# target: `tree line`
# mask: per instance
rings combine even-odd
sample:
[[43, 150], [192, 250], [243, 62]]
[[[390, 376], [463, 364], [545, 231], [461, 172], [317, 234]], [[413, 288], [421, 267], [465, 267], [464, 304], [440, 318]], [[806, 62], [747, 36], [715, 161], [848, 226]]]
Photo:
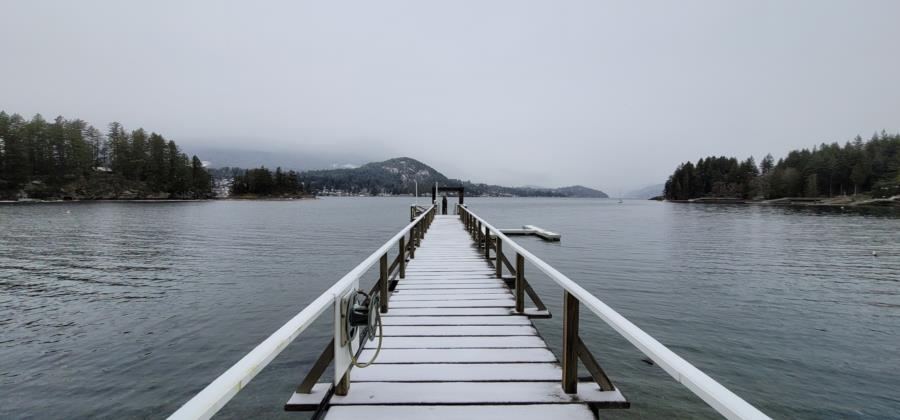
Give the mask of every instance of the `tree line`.
[[877, 197], [885, 197], [900, 194], [900, 134], [889, 134], [883, 131], [865, 141], [859, 136], [843, 145], [836, 143], [820, 145], [811, 149], [794, 150], [776, 162], [770, 153], [757, 166], [752, 157], [740, 162], [734, 157], [709, 157], [701, 159], [695, 163], [687, 162], [679, 165], [666, 182], [664, 193], [666, 200], [684, 200], [703, 197], [721, 197], [751, 199], [759, 198], [772, 199], [788, 197], [830, 197], [838, 195], [865, 194]]
[[0, 191], [14, 191], [33, 181], [57, 185], [83, 183], [88, 179], [105, 176], [112, 176], [144, 186], [146, 192], [167, 193], [179, 198], [209, 197], [212, 193], [212, 178], [196, 155], [189, 159], [174, 142], [157, 133], [148, 133], [141, 128], [129, 132], [118, 122], [110, 123], [105, 133], [81, 119], [68, 120], [60, 116], [49, 122], [39, 114], [26, 121], [19, 113], [10, 115], [0, 110]]
[[236, 168], [228, 168], [233, 180], [230, 190], [232, 195], [284, 196], [295, 196], [304, 195], [304, 190], [303, 185], [299, 180], [299, 174], [292, 170], [285, 172], [279, 167], [273, 172], [264, 166], [243, 171]]

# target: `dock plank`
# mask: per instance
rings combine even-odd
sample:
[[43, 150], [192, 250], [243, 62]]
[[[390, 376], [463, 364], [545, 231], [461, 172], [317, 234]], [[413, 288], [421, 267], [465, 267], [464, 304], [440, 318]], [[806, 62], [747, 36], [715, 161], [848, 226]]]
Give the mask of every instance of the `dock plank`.
[[509, 315], [511, 311], [512, 307], [480, 307], [476, 308], [399, 308], [391, 309], [389, 313], [382, 316], [385, 318], [395, 316], [487, 316], [502, 316]]
[[[436, 363], [487, 363], [540, 362], [549, 363], [557, 361], [555, 355], [546, 348], [521, 348], [481, 349], [466, 348], [462, 349], [394, 349], [382, 352], [376, 360], [376, 364], [386, 363], [397, 364]], [[360, 360], [370, 360], [374, 353], [375, 349], [364, 349], [360, 356]]]
[[[382, 349], [417, 348], [527, 348], [531, 347], [546, 348], [546, 344], [539, 336], [470, 336], [466, 337], [454, 336], [437, 337], [433, 336], [415, 337], [397, 336], [383, 337]], [[375, 348], [377, 344], [375, 340], [366, 343], [366, 348]]]
[[483, 326], [485, 325], [471, 326], [445, 326], [438, 328], [431, 326], [386, 326], [383, 327], [385, 337], [390, 336], [500, 336], [507, 335], [511, 336], [526, 335], [536, 335], [537, 333], [534, 327], [530, 325]]
[[[411, 295], [432, 295], [445, 294], [446, 292], [435, 291], [434, 289], [408, 289], [409, 286], [420, 286], [417, 284], [413, 285], [401, 283], [394, 292], [393, 298], [398, 294]], [[490, 289], [480, 289], [476, 287], [471, 287], [469, 288], [461, 288], [453, 291], [454, 294], [485, 293], [498, 293]], [[463, 283], [466, 284], [479, 285], [479, 284], [483, 285], [487, 284], [496, 287], [503, 288], [503, 284], [499, 282], [494, 283]]]
[[397, 290], [431, 289], [460, 289], [479, 288], [498, 289], [509, 290], [500, 282], [494, 283], [490, 282], [478, 283], [441, 283], [437, 282], [429, 284], [424, 283], [408, 284], [404, 284], [402, 280], [398, 284]]
[[577, 394], [565, 394], [559, 383], [549, 382], [421, 382], [414, 383], [402, 382], [358, 382], [352, 384], [352, 391], [345, 396], [332, 396], [331, 405], [457, 404], [546, 404], [618, 403], [624, 403], [625, 399], [619, 391], [601, 391], [595, 383], [579, 383]]
[[383, 326], [401, 325], [418, 326], [439, 326], [462, 325], [532, 325], [530, 320], [524, 316], [461, 316], [443, 317], [429, 316], [425, 317], [419, 316], [394, 316], [383, 318]]
[[455, 293], [443, 295], [439, 294], [413, 294], [407, 295], [402, 293], [398, 293], [391, 296], [390, 302], [429, 302], [424, 305], [430, 306], [433, 301], [447, 302], [450, 301], [463, 301], [472, 302], [482, 300], [495, 300], [512, 298], [512, 294], [508, 291], [499, 291], [492, 293], [466, 294], [457, 294]]
[[391, 300], [390, 305], [391, 308], [408, 308], [431, 307], [512, 307], [516, 303], [512, 297], [505, 299], [473, 300], [460, 300], [430, 301], [426, 302], [420, 301], [397, 301]]
[[390, 364], [375, 364], [363, 369], [354, 369], [351, 374], [351, 380], [363, 382], [442, 382], [507, 381], [558, 381], [562, 373], [560, 366], [556, 363], [494, 363], [472, 364], [462, 369], [458, 365], [443, 363], [421, 363], [412, 365]]
[[516, 406], [493, 406], [489, 405], [469, 406], [424, 405], [408, 406], [340, 406], [331, 408], [328, 413], [328, 420], [357, 420], [361, 419], [372, 420], [419, 419], [446, 420], [495, 420], [501, 418], [505, 418], [521, 420], [540, 420], [555, 419], [578, 420], [593, 420], [594, 416], [585, 406], [577, 405], [535, 405]]

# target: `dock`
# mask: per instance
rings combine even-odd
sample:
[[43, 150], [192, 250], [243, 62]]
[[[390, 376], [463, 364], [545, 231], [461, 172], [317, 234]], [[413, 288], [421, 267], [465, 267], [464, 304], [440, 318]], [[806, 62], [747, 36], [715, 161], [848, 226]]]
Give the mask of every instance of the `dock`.
[[533, 225], [524, 225], [522, 228], [518, 229], [513, 228], [501, 229], [501, 232], [508, 236], [517, 236], [532, 235], [537, 236], [547, 241], [560, 241], [561, 235]]
[[[315, 419], [492, 419], [504, 417], [527, 419], [596, 419], [601, 409], [629, 409], [630, 403], [608, 377], [578, 332], [582, 306], [596, 315], [678, 381], [728, 419], [764, 419], [768, 417], [661, 344], [564, 275], [508, 238], [505, 234], [460, 203], [453, 215], [438, 215], [437, 206], [410, 208], [411, 223], [173, 414], [169, 419], [204, 419], [212, 417], [261, 370], [323, 313], [333, 317], [334, 335], [283, 407], [286, 411], [312, 411]], [[533, 325], [532, 319], [554, 317], [525, 278], [526, 261], [562, 287], [564, 305], [557, 317], [563, 334], [559, 358]], [[377, 268], [378, 277], [370, 289], [360, 285], [365, 273]], [[334, 380], [320, 380], [331, 365]], [[579, 364], [590, 376], [578, 377]]]
[[[436, 216], [426, 239], [406, 268], [405, 278], [399, 281], [390, 296], [389, 311], [383, 315], [384, 339], [381, 352], [372, 366], [351, 370], [349, 392], [344, 396], [331, 396], [325, 420], [353, 419], [361, 416], [372, 419], [463, 418], [472, 419], [495, 418], [499, 415], [525, 419], [540, 418], [594, 419], [590, 408], [628, 407], [628, 403], [618, 390], [603, 391], [596, 383], [581, 383], [576, 393], [566, 394], [558, 383], [563, 376], [561, 365], [547, 344], [538, 334], [528, 316], [515, 312], [515, 295], [504, 281], [496, 277], [496, 270], [473, 243], [457, 216]], [[308, 408], [310, 398], [317, 404], [319, 399], [316, 394], [298, 394], [291, 397], [285, 409]], [[368, 361], [373, 355], [375, 343], [369, 342], [360, 358]]]

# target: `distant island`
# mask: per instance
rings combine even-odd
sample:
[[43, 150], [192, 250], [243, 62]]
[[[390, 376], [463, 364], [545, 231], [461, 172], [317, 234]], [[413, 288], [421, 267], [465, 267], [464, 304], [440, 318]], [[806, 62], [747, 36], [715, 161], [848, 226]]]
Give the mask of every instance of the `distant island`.
[[298, 173], [292, 170], [285, 172], [279, 167], [273, 172], [264, 167], [247, 170], [232, 170], [232, 177], [229, 183], [228, 193], [221, 196], [246, 199], [259, 198], [307, 198], [311, 196], [299, 180]]
[[707, 157], [694, 163], [688, 162], [679, 165], [664, 186], [664, 199], [676, 201], [694, 200], [705, 201], [752, 200], [768, 200], [782, 202], [825, 201], [836, 204], [849, 203], [861, 201], [887, 202], [883, 199], [900, 195], [900, 135], [884, 133], [875, 134], [866, 142], [859, 136], [842, 146], [837, 143], [825, 144], [809, 149], [795, 150], [776, 162], [770, 153], [757, 165], [752, 157], [742, 161], [732, 157]]
[[[330, 196], [410, 195], [415, 192], [417, 186], [420, 195], [430, 194], [431, 187], [436, 183], [443, 186], [463, 186], [467, 195], [474, 196], [514, 197], [554, 197], [609, 198], [604, 192], [579, 185], [559, 188], [519, 187], [507, 187], [448, 178], [437, 170], [415, 159], [407, 157], [399, 157], [380, 162], [368, 163], [356, 168], [346, 168], [303, 171], [296, 174], [299, 189], [314, 195]], [[252, 169], [230, 168], [211, 169], [217, 185], [230, 185], [220, 188], [221, 192], [240, 196], [245, 193], [244, 184], [245, 177], [251, 173], [263, 174], [270, 171], [264, 167]]]
[[176, 143], [156, 133], [148, 133], [141, 128], [128, 132], [119, 122], [110, 123], [106, 134], [81, 119], [68, 120], [60, 116], [49, 122], [39, 114], [28, 120], [19, 115], [0, 111], [0, 200], [38, 199], [43, 200], [139, 199], [195, 199], [212, 197], [212, 178], [196, 155], [189, 159], [180, 149]]

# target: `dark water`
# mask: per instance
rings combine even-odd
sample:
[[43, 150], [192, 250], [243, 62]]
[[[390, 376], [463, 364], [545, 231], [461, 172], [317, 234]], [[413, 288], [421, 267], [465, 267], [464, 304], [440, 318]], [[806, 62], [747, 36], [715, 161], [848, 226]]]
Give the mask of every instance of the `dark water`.
[[[75, 203], [0, 206], [0, 418], [160, 418], [170, 413], [261, 341], [406, 223], [408, 198], [341, 198], [293, 202]], [[471, 199], [471, 208], [499, 226], [538, 225], [563, 234], [563, 242], [554, 244], [528, 238], [518, 240], [688, 360], [772, 416], [795, 418], [900, 418], [900, 217], [737, 206], [696, 206], [637, 201], [534, 199]], [[633, 409], [603, 413], [614, 418], [714, 418], [716, 414], [657, 367], [641, 362], [642, 355], [587, 312], [582, 317], [582, 335], [612, 379], [632, 401]], [[304, 414], [281, 412], [281, 406], [326, 343], [329, 325], [324, 320], [299, 338], [220, 413], [221, 418], [273, 417], [306, 418]], [[560, 311], [561, 290], [526, 266], [529, 280], [557, 315]], [[560, 345], [559, 317], [537, 324], [551, 345]]]

